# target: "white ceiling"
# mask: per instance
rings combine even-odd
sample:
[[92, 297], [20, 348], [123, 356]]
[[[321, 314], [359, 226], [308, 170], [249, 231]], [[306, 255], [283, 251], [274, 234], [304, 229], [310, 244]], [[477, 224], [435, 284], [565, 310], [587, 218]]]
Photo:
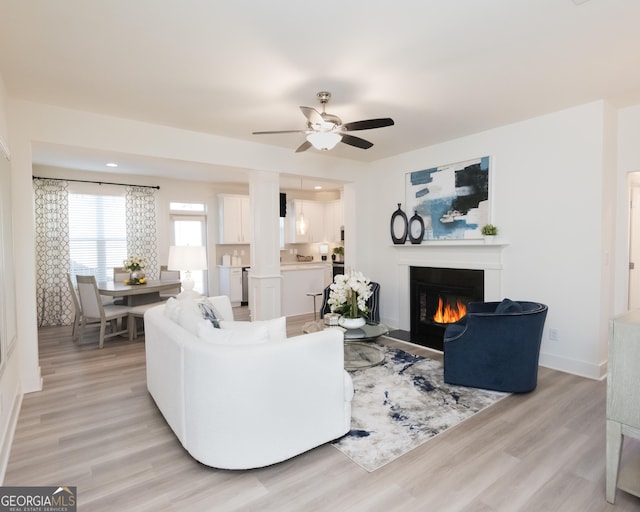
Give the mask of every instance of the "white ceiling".
[[[327, 89], [334, 95], [327, 109], [347, 122], [378, 117], [393, 117], [396, 126], [356, 133], [374, 143], [374, 148], [363, 150], [340, 144], [332, 155], [362, 161], [371, 161], [598, 99], [607, 99], [618, 105], [640, 103], [640, 0], [373, 0], [325, 0], [321, 2], [236, 0], [232, 2], [204, 0], [0, 0], [0, 70], [10, 97], [58, 105], [290, 148], [292, 153], [303, 140], [302, 134], [252, 136], [255, 130], [304, 129], [305, 120], [298, 106], [318, 107], [316, 92]], [[39, 164], [90, 166], [92, 156], [65, 147], [38, 150]]]

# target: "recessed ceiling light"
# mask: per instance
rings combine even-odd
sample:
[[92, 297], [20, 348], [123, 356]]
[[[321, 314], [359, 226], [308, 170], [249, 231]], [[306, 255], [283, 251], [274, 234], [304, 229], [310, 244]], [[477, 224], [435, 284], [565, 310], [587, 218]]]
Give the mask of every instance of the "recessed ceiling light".
[[118, 164], [113, 162], [110, 162], [105, 165], [108, 167], [114, 167], [112, 168], [118, 167]]
[[322, 186], [318, 185], [314, 186], [314, 189], [317, 190], [321, 190], [322, 188]]

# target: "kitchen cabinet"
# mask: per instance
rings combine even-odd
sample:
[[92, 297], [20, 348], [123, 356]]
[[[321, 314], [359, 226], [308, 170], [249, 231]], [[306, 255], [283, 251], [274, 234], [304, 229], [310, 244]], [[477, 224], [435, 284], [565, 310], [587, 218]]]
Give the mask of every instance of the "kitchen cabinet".
[[233, 307], [240, 306], [242, 301], [242, 267], [235, 267], [219, 266], [219, 290], [221, 295], [227, 295], [229, 298]]
[[637, 385], [640, 378], [640, 310], [633, 310], [612, 320], [609, 327], [609, 341], [607, 387], [606, 465], [606, 498], [609, 503], [614, 503], [616, 487], [636, 496], [640, 496], [640, 458], [631, 458], [624, 467], [620, 468], [624, 437], [640, 439], [640, 390]]
[[219, 244], [249, 244], [251, 240], [250, 211], [250, 201], [248, 196], [234, 195], [223, 194], [218, 196], [219, 200]]
[[342, 200], [337, 200], [335, 201], [331, 201], [324, 203], [324, 241], [327, 242], [341, 242], [341, 231], [344, 224], [344, 209]]
[[[324, 210], [323, 203], [318, 201], [304, 200], [296, 199], [292, 201], [292, 215], [290, 219], [290, 234], [289, 243], [316, 243], [325, 241], [324, 222]], [[307, 228], [303, 235], [298, 232], [297, 226], [301, 213], [304, 217]]]

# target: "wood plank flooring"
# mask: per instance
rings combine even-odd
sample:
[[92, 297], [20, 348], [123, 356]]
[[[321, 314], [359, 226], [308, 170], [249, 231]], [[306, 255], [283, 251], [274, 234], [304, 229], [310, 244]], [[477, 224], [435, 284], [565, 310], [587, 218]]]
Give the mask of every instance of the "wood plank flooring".
[[[41, 328], [39, 342], [44, 391], [25, 395], [3, 485], [77, 485], [80, 511], [303, 511], [345, 511], [354, 512], [397, 511], [479, 512], [498, 511], [558, 511], [567, 512], [640, 510], [640, 499], [618, 490], [615, 507], [605, 502], [605, 383], [540, 368], [538, 389], [531, 393], [509, 397], [373, 473], [366, 472], [328, 444], [277, 465], [249, 471], [225, 471], [206, 467], [193, 460], [183, 449], [148, 395], [145, 379], [144, 336], [132, 342], [122, 338], [106, 341], [104, 350], [97, 349], [97, 336], [78, 345], [71, 342], [70, 328]], [[438, 359], [438, 353], [385, 338], [385, 343]], [[297, 334], [309, 315], [287, 319], [289, 335]], [[623, 458], [640, 453], [640, 444], [626, 440]], [[236, 319], [245, 318], [246, 309], [236, 309]]]

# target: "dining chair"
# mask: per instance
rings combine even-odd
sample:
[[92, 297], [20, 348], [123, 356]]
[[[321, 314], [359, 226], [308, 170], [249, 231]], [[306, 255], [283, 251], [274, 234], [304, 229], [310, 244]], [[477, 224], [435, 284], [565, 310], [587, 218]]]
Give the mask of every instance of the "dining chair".
[[[113, 269], [113, 281], [123, 283], [127, 281], [130, 277], [130, 273], [127, 269], [123, 268], [117, 268], [117, 267]], [[126, 301], [124, 297], [105, 297], [103, 296], [102, 300], [105, 305], [110, 303], [118, 305], [126, 305]]]
[[[95, 277], [92, 275], [88, 276], [76, 275], [79, 301], [83, 317], [82, 327], [81, 329], [83, 338], [84, 336], [85, 327], [88, 322], [100, 323], [99, 347], [103, 349], [104, 339], [128, 333], [129, 321], [125, 323], [124, 318], [128, 316], [131, 308], [127, 306], [117, 305], [104, 305], [101, 299], [98, 289]], [[109, 331], [107, 334], [107, 323], [109, 326]]]
[[78, 296], [78, 293], [73, 281], [71, 274], [67, 272], [67, 281], [74, 309], [74, 319], [72, 329], [72, 339], [74, 342], [77, 341], [84, 326], [87, 322], [83, 315]]

